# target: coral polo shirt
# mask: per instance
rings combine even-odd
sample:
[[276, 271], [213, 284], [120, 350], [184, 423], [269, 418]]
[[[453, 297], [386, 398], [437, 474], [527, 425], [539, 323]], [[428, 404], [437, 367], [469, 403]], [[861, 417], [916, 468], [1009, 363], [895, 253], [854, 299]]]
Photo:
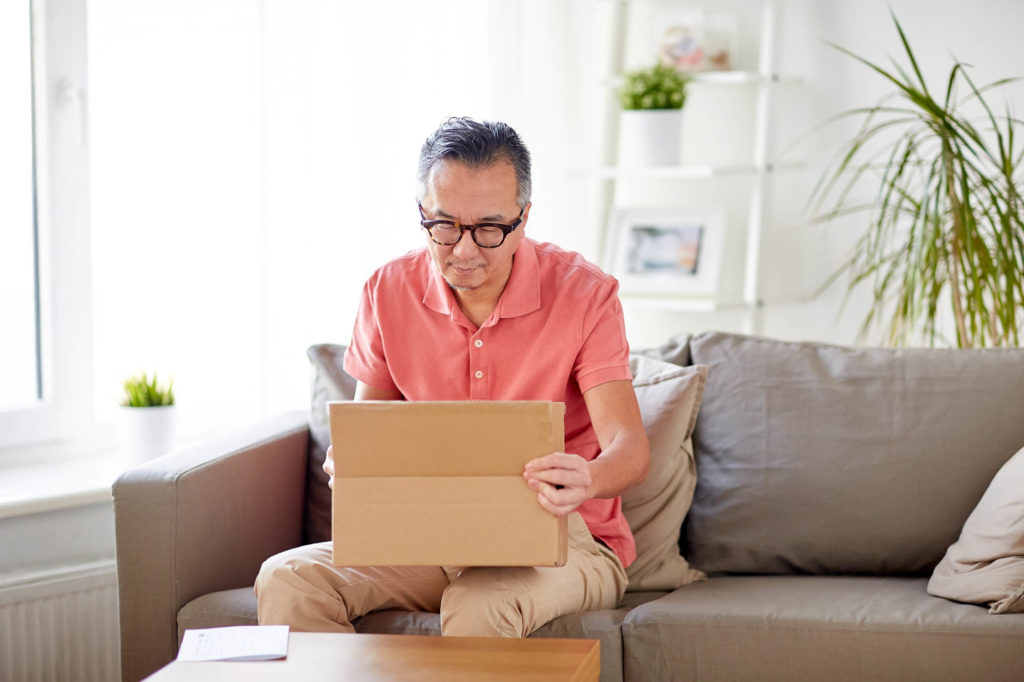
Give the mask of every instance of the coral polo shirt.
[[[604, 382], [631, 379], [622, 310], [617, 294], [618, 282], [576, 253], [523, 238], [515, 253], [509, 280], [491, 316], [478, 328], [466, 318], [425, 247], [388, 263], [373, 274], [366, 283], [344, 367], [356, 379], [378, 389], [397, 389], [408, 400], [539, 400], [565, 402], [566, 451], [591, 460], [600, 454], [599, 446], [582, 393]], [[610, 547], [626, 566], [635, 558], [635, 543], [617, 498], [588, 500], [578, 508], [593, 535]]]

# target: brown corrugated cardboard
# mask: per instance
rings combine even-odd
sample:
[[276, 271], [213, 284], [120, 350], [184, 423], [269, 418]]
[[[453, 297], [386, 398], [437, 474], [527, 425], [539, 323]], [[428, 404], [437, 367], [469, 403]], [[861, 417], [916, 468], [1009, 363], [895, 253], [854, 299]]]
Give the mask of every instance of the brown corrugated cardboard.
[[564, 449], [564, 403], [534, 401], [407, 402], [397, 401], [329, 402], [335, 472], [332, 533], [335, 565], [564, 566], [567, 550], [567, 521], [543, 510], [521, 476], [527, 460]]

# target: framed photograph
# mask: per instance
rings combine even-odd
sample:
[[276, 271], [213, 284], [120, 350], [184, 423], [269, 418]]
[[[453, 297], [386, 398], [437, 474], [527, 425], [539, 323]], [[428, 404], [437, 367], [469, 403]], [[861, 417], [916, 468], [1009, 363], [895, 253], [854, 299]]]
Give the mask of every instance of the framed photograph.
[[653, 40], [657, 50], [657, 60], [684, 72], [721, 71], [737, 68], [737, 16], [727, 13], [680, 9], [668, 9], [656, 15]]
[[620, 209], [613, 214], [608, 237], [607, 268], [620, 281], [620, 291], [624, 294], [658, 296], [707, 296], [717, 293], [722, 260], [725, 223], [725, 211], [720, 209]]

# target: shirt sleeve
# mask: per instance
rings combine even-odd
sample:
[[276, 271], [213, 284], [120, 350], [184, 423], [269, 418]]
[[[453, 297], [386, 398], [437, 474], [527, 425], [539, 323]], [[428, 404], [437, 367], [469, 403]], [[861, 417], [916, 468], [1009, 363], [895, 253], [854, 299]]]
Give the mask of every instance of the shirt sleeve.
[[574, 376], [582, 393], [598, 385], [611, 381], [632, 379], [629, 364], [629, 346], [626, 338], [623, 311], [617, 294], [618, 282], [610, 276], [599, 288], [589, 306], [584, 319], [582, 345], [574, 364]]
[[376, 290], [374, 276], [364, 286], [351, 339], [344, 358], [344, 370], [361, 382], [375, 388], [388, 390], [397, 388], [389, 370], [374, 301]]

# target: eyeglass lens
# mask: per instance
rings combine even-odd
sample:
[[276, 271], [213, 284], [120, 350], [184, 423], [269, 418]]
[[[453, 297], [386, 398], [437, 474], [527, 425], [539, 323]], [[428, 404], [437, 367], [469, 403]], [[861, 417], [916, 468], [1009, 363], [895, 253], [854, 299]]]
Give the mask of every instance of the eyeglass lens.
[[474, 240], [479, 246], [488, 247], [496, 247], [504, 241], [505, 232], [497, 227], [483, 225], [470, 228], [461, 228], [451, 223], [440, 223], [429, 227], [431, 236], [434, 240], [443, 245], [453, 245], [459, 241], [464, 229], [470, 231]]

